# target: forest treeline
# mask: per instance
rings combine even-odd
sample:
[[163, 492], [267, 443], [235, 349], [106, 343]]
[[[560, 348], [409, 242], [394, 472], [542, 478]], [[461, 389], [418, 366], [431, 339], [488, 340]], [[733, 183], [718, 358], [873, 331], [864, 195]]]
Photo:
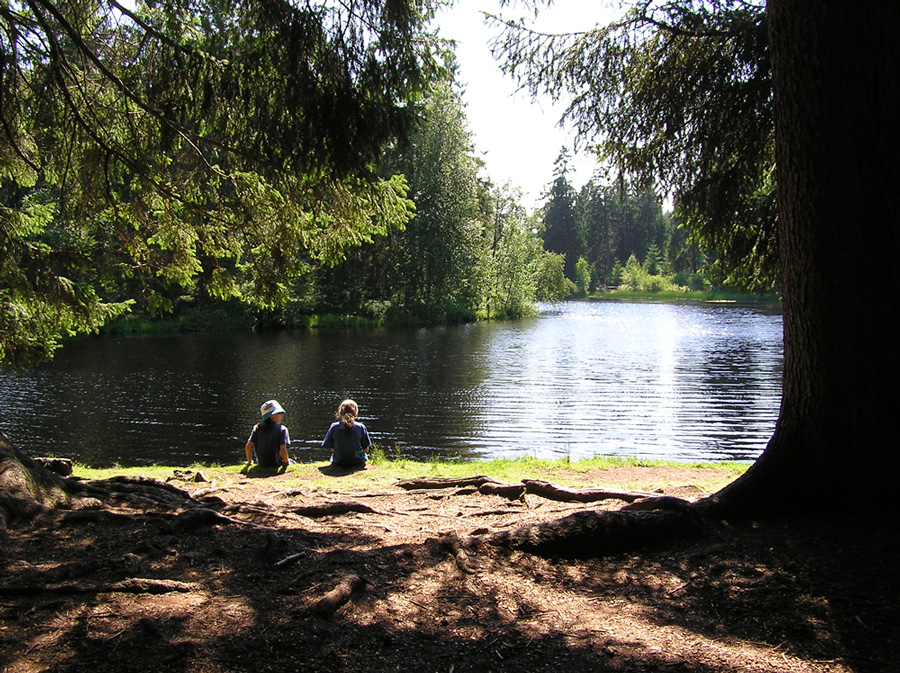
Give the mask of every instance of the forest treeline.
[[[348, 3], [242, 3], [225, 0], [179, 0], [172, 3], [14, 3], [0, 17], [0, 337], [0, 362], [24, 367], [52, 356], [62, 337], [104, 329], [145, 331], [167, 316], [184, 329], [320, 325], [329, 321], [426, 324], [527, 316], [539, 301], [553, 301], [611, 286], [650, 292], [675, 288], [702, 288], [743, 276], [716, 272], [716, 262], [728, 254], [767, 251], [755, 229], [742, 238], [713, 236], [700, 227], [711, 215], [690, 206], [669, 214], [649, 181], [626, 167], [603, 163], [614, 179], [594, 179], [576, 191], [570, 183], [564, 148], [540, 209], [528, 213], [515, 186], [494, 184], [483, 172], [454, 79], [454, 48], [430, 26], [439, 5], [358, 0]], [[729, 200], [719, 211], [754, 212]]]
[[245, 302], [219, 300], [206, 286], [208, 278], [202, 274], [194, 287], [158, 287], [175, 320], [152, 321], [139, 312], [113, 322], [108, 329], [116, 331], [166, 329], [215, 329], [249, 327], [297, 327], [364, 324], [434, 324], [523, 317], [535, 313], [537, 301], [553, 302], [599, 290], [627, 289], [646, 293], [714, 289], [707, 256], [663, 206], [663, 200], [653, 189], [636, 187], [621, 179], [609, 185], [593, 179], [577, 190], [571, 185], [567, 149], [562, 148], [540, 209], [527, 213], [521, 192], [512, 184], [496, 185], [484, 174], [468, 128], [462, 98], [450, 80], [432, 88], [408, 146], [387, 150], [380, 169], [383, 179], [404, 179], [411, 216], [404, 222], [342, 251], [342, 260], [321, 265], [304, 258], [303, 272], [283, 283], [284, 301], [264, 310]]

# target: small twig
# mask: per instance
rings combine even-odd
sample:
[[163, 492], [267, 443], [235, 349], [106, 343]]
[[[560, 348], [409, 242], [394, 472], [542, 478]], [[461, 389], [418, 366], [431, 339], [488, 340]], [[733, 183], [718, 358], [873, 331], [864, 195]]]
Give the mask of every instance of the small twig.
[[300, 553], [293, 554], [275, 563], [275, 566], [278, 567], [285, 566], [294, 563], [306, 555], [305, 551]]

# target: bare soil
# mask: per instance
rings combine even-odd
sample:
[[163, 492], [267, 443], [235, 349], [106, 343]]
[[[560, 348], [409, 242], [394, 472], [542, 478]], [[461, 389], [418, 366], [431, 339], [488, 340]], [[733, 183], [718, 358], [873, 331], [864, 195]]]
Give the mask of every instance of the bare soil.
[[[84, 494], [75, 510], [9, 527], [0, 554], [0, 671], [180, 672], [285, 671], [389, 671], [440, 672], [524, 671], [807, 672], [900, 672], [900, 581], [897, 574], [900, 540], [895, 524], [857, 517], [709, 524], [704, 534], [596, 558], [577, 559], [535, 554], [473, 541], [528, 524], [557, 520], [575, 512], [620, 509], [622, 500], [570, 504], [529, 495], [516, 499], [484, 494], [472, 487], [351, 489], [338, 473], [327, 488], [288, 482], [289, 474], [238, 475], [208, 483], [192, 481], [196, 474], [176, 473], [165, 487], [127, 479]], [[584, 487], [647, 488], [666, 482], [661, 492], [691, 500], [702, 497], [701, 475], [657, 468], [621, 468], [580, 476]]]

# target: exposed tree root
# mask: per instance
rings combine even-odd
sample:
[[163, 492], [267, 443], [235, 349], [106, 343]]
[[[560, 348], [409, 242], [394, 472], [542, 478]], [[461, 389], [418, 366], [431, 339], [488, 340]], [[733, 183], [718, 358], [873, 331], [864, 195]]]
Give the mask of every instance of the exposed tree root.
[[49, 585], [33, 585], [14, 587], [0, 587], [0, 595], [21, 595], [58, 594], [69, 595], [82, 594], [121, 593], [161, 594], [173, 592], [185, 593], [198, 589], [197, 585], [193, 583], [168, 580], [141, 578], [129, 578], [121, 581], [108, 584], [90, 584], [82, 582], [71, 582]]
[[661, 496], [656, 495], [636, 500], [622, 507], [622, 511], [662, 510], [679, 511], [687, 511], [695, 509], [695, 505], [684, 499], [672, 496]]
[[514, 500], [521, 499], [527, 490], [524, 484], [484, 483], [478, 488], [479, 492], [485, 495], [496, 495]]
[[[459, 489], [519, 498], [529, 494], [555, 501], [588, 503], [613, 498], [630, 502], [625, 511], [581, 511], [554, 521], [485, 534], [461, 540], [455, 534], [443, 536], [441, 543], [453, 556], [460, 571], [470, 573], [473, 569], [467, 550], [485, 544], [526, 550], [541, 554], [581, 556], [595, 556], [652, 545], [667, 544], [678, 538], [695, 535], [704, 529], [702, 510], [681, 499], [648, 492], [601, 489], [567, 489], [542, 480], [524, 480], [522, 484], [507, 484], [483, 475], [463, 479], [421, 478], [403, 481], [398, 485], [407, 492], [411, 490]], [[53, 517], [55, 522], [72, 525], [83, 521], [116, 523], [132, 520], [133, 515], [102, 510], [102, 502], [124, 498], [140, 508], [143, 516], [157, 516], [174, 532], [185, 532], [217, 525], [238, 525], [269, 531], [273, 529], [229, 516], [202, 505], [181, 488], [158, 480], [117, 478], [93, 483], [62, 479], [42, 468], [4, 442], [0, 442], [0, 513], [4, 527], [11, 516], [33, 519], [42, 514]], [[279, 513], [267, 508], [241, 504], [237, 511], [254, 516], [299, 516], [314, 518], [352, 513], [387, 514], [358, 501], [342, 501], [292, 508]], [[357, 584], [344, 582], [339, 587], [354, 589]]]
[[67, 487], [74, 494], [85, 495], [110, 499], [118, 497], [130, 501], [135, 501], [139, 498], [143, 498], [152, 502], [159, 506], [166, 506], [171, 509], [176, 509], [196, 502], [189, 493], [172, 484], [145, 477], [114, 477], [107, 480], [91, 482], [83, 482], [76, 479], [70, 480]]
[[443, 549], [447, 550], [454, 558], [456, 564], [460, 571], [466, 574], [473, 573], [475, 570], [464, 547], [464, 543], [458, 536], [456, 532], [451, 531], [441, 535], [439, 539], [440, 545]]
[[406, 490], [429, 489], [433, 489], [469, 487], [474, 487], [478, 488], [485, 484], [490, 484], [503, 485], [503, 483], [483, 474], [470, 477], [458, 478], [422, 477], [413, 479], [400, 481], [397, 485]]
[[311, 606], [310, 611], [311, 613], [321, 617], [330, 617], [341, 607], [348, 602], [354, 593], [365, 589], [367, 582], [358, 575], [348, 574], [341, 579], [337, 586]]
[[693, 538], [703, 533], [708, 528], [693, 509], [679, 511], [660, 510], [650, 511], [580, 511], [554, 521], [523, 526], [512, 530], [498, 532], [468, 539], [470, 545], [489, 544], [547, 556], [585, 557], [598, 557], [623, 551], [670, 544], [680, 539]]
[[352, 512], [363, 513], [384, 514], [382, 512], [362, 503], [350, 501], [328, 503], [323, 505], [295, 507], [290, 510], [294, 513], [310, 518], [315, 518], [327, 516], [347, 514]]
[[266, 527], [232, 518], [208, 508], [197, 507], [190, 509], [186, 509], [175, 516], [171, 522], [172, 529], [179, 532], [183, 532], [220, 524], [239, 525], [265, 530], [269, 530]]
[[535, 495], [556, 501], [590, 503], [610, 499], [616, 499], [630, 502], [641, 499], [655, 497], [655, 493], [640, 491], [622, 491], [596, 488], [582, 489], [572, 489], [564, 488], [543, 480], [523, 480], [526, 492]]
[[73, 464], [71, 460], [66, 458], [48, 457], [35, 457], [34, 461], [46, 469], [63, 477], [68, 477], [72, 475], [73, 471]]
[[58, 507], [70, 508], [72, 499], [63, 478], [43, 468], [10, 445], [5, 435], [0, 432], [0, 536], [4, 533], [11, 522], [16, 519], [31, 520], [44, 511]]
[[505, 483], [483, 475], [461, 478], [448, 478], [424, 477], [402, 481], [397, 485], [409, 491], [428, 489], [458, 489], [443, 495], [466, 495], [472, 493], [472, 487], [477, 488], [480, 493], [487, 495], [497, 495], [513, 499], [520, 499], [528, 494], [555, 501], [588, 503], [611, 499], [616, 499], [631, 503], [638, 501], [646, 501], [639, 509], [676, 508], [680, 506], [675, 501], [680, 501], [682, 508], [689, 505], [688, 501], [669, 496], [663, 499], [657, 494], [645, 491], [626, 491], [596, 488], [582, 489], [570, 489], [553, 484], [544, 480], [524, 480], [519, 484]]

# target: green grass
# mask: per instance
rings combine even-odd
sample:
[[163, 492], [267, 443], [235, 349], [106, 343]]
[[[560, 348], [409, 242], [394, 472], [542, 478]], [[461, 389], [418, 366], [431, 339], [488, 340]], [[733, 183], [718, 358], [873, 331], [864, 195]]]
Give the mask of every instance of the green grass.
[[[257, 467], [247, 468], [242, 465], [207, 465], [197, 464], [185, 467], [161, 466], [94, 468], [75, 464], [75, 476], [91, 480], [102, 480], [118, 476], [145, 477], [164, 481], [173, 477], [176, 470], [197, 472], [201, 470], [215, 485], [249, 479], [277, 477], [278, 487], [289, 488], [302, 486], [348, 490], [394, 489], [397, 481], [423, 476], [457, 478], [486, 475], [505, 482], [516, 483], [526, 479], [543, 479], [567, 487], [604, 486], [603, 471], [618, 468], [659, 468], [653, 471], [653, 486], [683, 485], [683, 476], [673, 471], [673, 483], [667, 484], [665, 474], [665, 468], [692, 468], [701, 472], [694, 474], [693, 483], [709, 492], [716, 490], [745, 471], [749, 462], [728, 461], [685, 463], [672, 461], [658, 461], [624, 457], [600, 456], [575, 460], [526, 457], [469, 462], [436, 459], [423, 461], [387, 456], [381, 447], [374, 447], [367, 469], [335, 476], [322, 470], [328, 465], [324, 461], [294, 464], [283, 474]], [[626, 488], [647, 488], [638, 475]]]
[[660, 301], [679, 301], [712, 302], [747, 304], [754, 304], [776, 308], [780, 308], [780, 298], [774, 294], [757, 295], [726, 291], [707, 291], [679, 290], [655, 292], [646, 292], [623, 289], [618, 289], [613, 291], [595, 291], [589, 294], [587, 299], [592, 300], [633, 301], [647, 300]]

